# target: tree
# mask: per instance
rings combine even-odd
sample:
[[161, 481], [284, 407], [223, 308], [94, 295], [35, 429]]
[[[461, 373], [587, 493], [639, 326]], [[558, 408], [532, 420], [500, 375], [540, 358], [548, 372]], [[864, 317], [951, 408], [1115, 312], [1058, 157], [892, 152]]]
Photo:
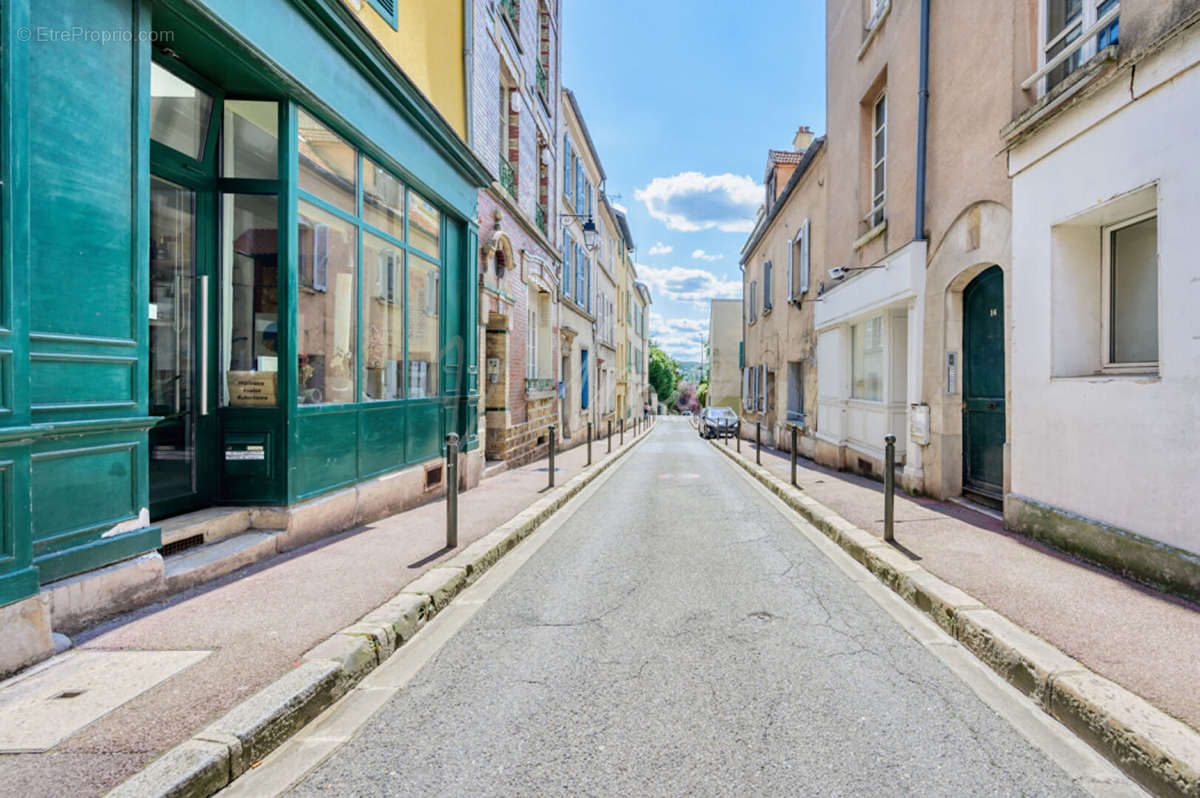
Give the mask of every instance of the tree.
[[679, 385], [679, 393], [674, 405], [675, 409], [679, 412], [689, 411], [693, 413], [698, 413], [700, 409], [700, 404], [697, 395], [696, 387], [692, 383], [684, 382]]
[[669, 403], [674, 395], [676, 386], [680, 379], [680, 370], [678, 364], [652, 341], [650, 345], [648, 379], [658, 397], [665, 403]]

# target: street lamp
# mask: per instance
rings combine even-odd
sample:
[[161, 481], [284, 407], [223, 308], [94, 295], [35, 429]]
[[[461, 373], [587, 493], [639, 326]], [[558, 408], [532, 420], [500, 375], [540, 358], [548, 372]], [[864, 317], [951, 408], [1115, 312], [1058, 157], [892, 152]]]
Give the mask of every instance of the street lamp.
[[593, 250], [597, 247], [598, 230], [592, 215], [560, 214], [560, 218], [566, 218], [583, 219], [585, 220], [582, 226], [585, 248], [589, 251]]

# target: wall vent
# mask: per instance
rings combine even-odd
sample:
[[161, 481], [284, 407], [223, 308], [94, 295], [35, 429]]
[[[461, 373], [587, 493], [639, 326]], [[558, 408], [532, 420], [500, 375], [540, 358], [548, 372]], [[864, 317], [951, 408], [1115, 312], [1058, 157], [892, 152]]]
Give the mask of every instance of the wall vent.
[[431, 490], [440, 486], [443, 478], [443, 465], [439, 464], [438, 465], [427, 467], [425, 471], [425, 491]]
[[204, 534], [197, 534], [168, 543], [158, 550], [162, 557], [167, 557], [200, 546], [204, 544]]
[[862, 458], [858, 458], [858, 469], [860, 473], [866, 476], [871, 476], [873, 473], [873, 468], [872, 464], [869, 460]]

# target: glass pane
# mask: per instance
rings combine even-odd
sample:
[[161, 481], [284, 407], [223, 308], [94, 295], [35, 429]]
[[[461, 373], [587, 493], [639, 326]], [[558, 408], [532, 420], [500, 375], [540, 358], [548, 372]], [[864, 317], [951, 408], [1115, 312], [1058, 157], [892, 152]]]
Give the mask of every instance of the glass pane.
[[404, 186], [400, 181], [370, 159], [363, 158], [363, 218], [367, 223], [400, 240], [404, 240]]
[[298, 403], [303, 404], [328, 404], [355, 402], [356, 299], [354, 285], [357, 255], [357, 227], [307, 202], [299, 201], [299, 243], [298, 260], [301, 274], [298, 296]]
[[1116, 363], [1156, 362], [1158, 358], [1157, 295], [1157, 218], [1151, 218], [1111, 233], [1112, 285], [1112, 361]]
[[1047, 29], [1046, 42], [1053, 41], [1068, 25], [1073, 23], [1082, 13], [1082, 0], [1050, 0], [1047, 4]]
[[410, 191], [408, 208], [410, 223], [408, 244], [435, 259], [440, 259], [440, 213], [437, 208], [414, 192]]
[[[1118, 43], [1119, 35], [1119, 17], [1118, 17], [1097, 34], [1097, 51]], [[1101, 18], [1110, 11], [1118, 4], [1119, 0], [1104, 0], [1097, 9], [1097, 19]]]
[[874, 111], [874, 130], [879, 130], [886, 123], [886, 95], [877, 101]]
[[277, 198], [273, 195], [249, 195], [227, 194], [222, 196], [222, 229], [220, 309], [221, 405], [234, 407], [276, 406], [278, 393], [278, 245]]
[[[1081, 52], [1077, 50], [1047, 74], [1047, 92], [1058, 84], [1080, 66]], [[1076, 29], [1057, 44], [1046, 52], [1046, 60], [1050, 61], [1079, 37], [1080, 30]]]
[[440, 272], [439, 267], [420, 258], [411, 258], [408, 263], [408, 352], [409, 364], [408, 397], [414, 398], [438, 395], [438, 374], [440, 350]]
[[883, 351], [882, 344], [882, 317], [878, 317], [852, 326], [852, 398], [882, 402]]
[[151, 107], [150, 134], [152, 139], [197, 160], [203, 157], [212, 104], [211, 96], [155, 63], [151, 63]]
[[195, 467], [193, 397], [195, 359], [194, 355], [195, 193], [152, 176], [150, 210], [149, 413], [164, 418], [149, 433], [150, 455], [150, 500], [154, 502], [190, 494], [195, 490]]
[[298, 140], [299, 163], [298, 180], [299, 188], [349, 213], [356, 213], [356, 169], [357, 155], [354, 149], [341, 138], [301, 109], [299, 113]]
[[365, 378], [364, 393], [367, 400], [397, 399], [403, 397], [404, 341], [404, 253], [402, 249], [375, 235], [363, 233], [363, 307], [365, 315]]
[[277, 178], [278, 126], [278, 103], [269, 101], [227, 100], [224, 104], [223, 133], [223, 160], [222, 173], [225, 177], [261, 179], [273, 179]]

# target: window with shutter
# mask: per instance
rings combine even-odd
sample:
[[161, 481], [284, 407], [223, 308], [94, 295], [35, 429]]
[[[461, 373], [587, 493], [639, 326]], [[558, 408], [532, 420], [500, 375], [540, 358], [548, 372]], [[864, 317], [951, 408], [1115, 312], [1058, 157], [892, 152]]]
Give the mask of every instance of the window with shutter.
[[766, 388], [767, 382], [767, 371], [765, 365], [759, 365], [759, 372], [758, 407], [760, 413], [765, 413], [767, 410], [767, 392]]
[[574, 256], [575, 248], [573, 240], [569, 234], [564, 234], [563, 268], [562, 287], [562, 295], [569, 297], [572, 295], [572, 289], [574, 269]]
[[811, 229], [810, 219], [806, 218], [802, 226], [799, 271], [799, 287], [797, 298], [803, 295], [809, 288], [811, 268]]
[[763, 312], [769, 311], [773, 308], [772, 285], [772, 271], [773, 269], [772, 262], [768, 260], [763, 263], [762, 271], [763, 287]]
[[397, 0], [369, 0], [370, 5], [395, 29], [398, 29]]

